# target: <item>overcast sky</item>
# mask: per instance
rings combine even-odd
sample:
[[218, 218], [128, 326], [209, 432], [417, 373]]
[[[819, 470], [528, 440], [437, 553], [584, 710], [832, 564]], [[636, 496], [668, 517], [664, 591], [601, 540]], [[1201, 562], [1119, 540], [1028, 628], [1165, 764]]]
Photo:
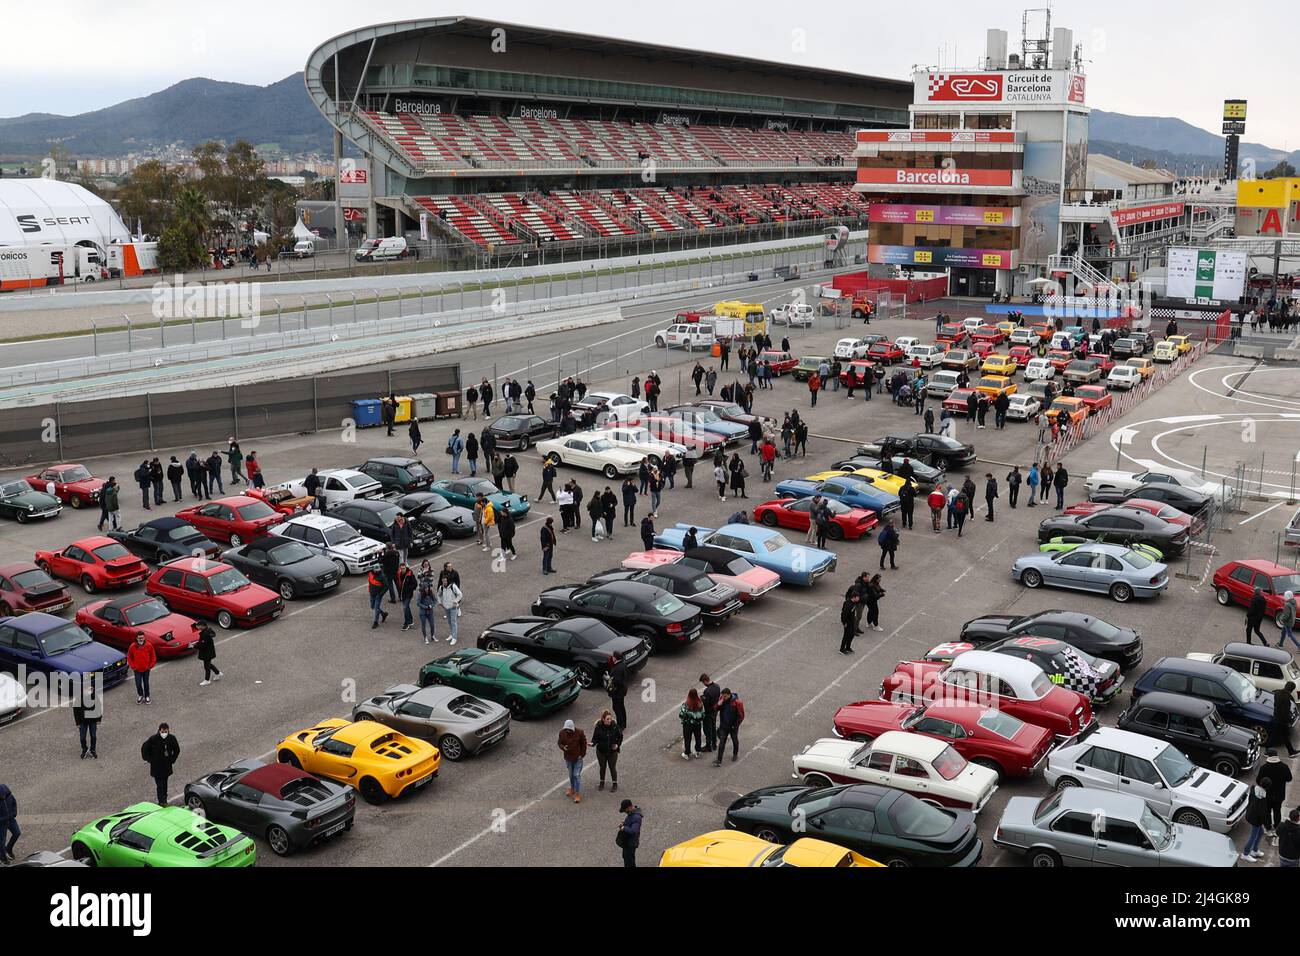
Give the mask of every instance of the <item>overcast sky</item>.
[[[377, 4], [322, 0], [306, 3], [180, 3], [175, 0], [59, 0], [54, 4], [4, 2], [5, 57], [0, 62], [0, 117], [35, 112], [76, 114], [153, 92], [193, 76], [265, 85], [301, 69], [310, 50], [330, 36], [375, 22], [472, 12], [479, 18], [620, 37], [899, 78], [908, 78], [913, 64], [971, 67], [982, 52], [987, 27], [1007, 29], [1018, 46], [1023, 5], [1004, 1], [932, 0], [914, 4], [871, 0], [826, 0], [801, 6], [785, 0], [703, 3], [694, 0], [661, 0], [639, 4], [601, 0], [476, 0], [464, 9], [438, 8], [423, 0], [390, 0]], [[1283, 28], [1286, 6], [1255, 1], [1186, 0], [1171, 5], [1139, 0], [1068, 0], [1054, 4], [1053, 25], [1071, 28], [1086, 50], [1089, 105], [1117, 112], [1178, 117], [1217, 134], [1223, 98], [1249, 99], [1248, 140], [1290, 150], [1300, 147], [1294, 104], [1296, 70], [1293, 32]], [[805, 51], [794, 50], [795, 30], [805, 31]]]

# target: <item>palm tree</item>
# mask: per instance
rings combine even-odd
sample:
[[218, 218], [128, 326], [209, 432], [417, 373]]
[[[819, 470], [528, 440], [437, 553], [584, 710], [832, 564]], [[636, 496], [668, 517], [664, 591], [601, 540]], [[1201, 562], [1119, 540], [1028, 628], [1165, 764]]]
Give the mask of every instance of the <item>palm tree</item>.
[[174, 205], [174, 220], [178, 226], [195, 239], [205, 243], [211, 224], [207, 200], [199, 190], [193, 186], [186, 186], [178, 192]]

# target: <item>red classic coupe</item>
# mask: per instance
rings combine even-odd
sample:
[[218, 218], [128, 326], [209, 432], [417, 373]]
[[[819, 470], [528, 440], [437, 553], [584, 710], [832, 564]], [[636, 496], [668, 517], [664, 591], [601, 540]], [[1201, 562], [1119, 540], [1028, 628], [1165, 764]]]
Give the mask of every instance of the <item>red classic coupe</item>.
[[[753, 513], [755, 519], [769, 526], [790, 528], [807, 532], [811, 521], [812, 498], [797, 499], [778, 499], [756, 506]], [[854, 540], [868, 535], [878, 522], [876, 512], [852, 507], [835, 500], [825, 499], [831, 515], [831, 521], [827, 537], [836, 540]]]

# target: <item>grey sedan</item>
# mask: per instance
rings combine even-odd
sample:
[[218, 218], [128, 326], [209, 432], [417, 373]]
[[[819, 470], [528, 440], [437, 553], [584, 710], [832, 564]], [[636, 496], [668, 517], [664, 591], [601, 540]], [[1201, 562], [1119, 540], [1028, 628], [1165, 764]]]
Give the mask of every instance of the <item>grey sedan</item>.
[[1171, 823], [1135, 796], [1083, 788], [1069, 788], [1044, 798], [1012, 797], [1003, 813], [992, 840], [1000, 847], [1026, 855], [1031, 866], [1038, 868], [1069, 866], [1159, 867], [1231, 867], [1237, 864], [1237, 850], [1229, 837], [1213, 831]]
[[352, 715], [353, 720], [373, 720], [405, 734], [435, 743], [445, 759], [457, 761], [468, 755], [476, 755], [503, 741], [510, 729], [510, 712], [504, 707], [446, 685], [433, 685], [423, 688], [408, 684], [398, 684], [356, 705]]
[[1083, 545], [1067, 552], [1027, 554], [1015, 560], [1011, 571], [1013, 579], [1032, 589], [1049, 586], [1107, 594], [1116, 601], [1123, 603], [1135, 597], [1143, 598], [1156, 596], [1168, 587], [1169, 578], [1167, 566], [1125, 546], [1096, 543]]

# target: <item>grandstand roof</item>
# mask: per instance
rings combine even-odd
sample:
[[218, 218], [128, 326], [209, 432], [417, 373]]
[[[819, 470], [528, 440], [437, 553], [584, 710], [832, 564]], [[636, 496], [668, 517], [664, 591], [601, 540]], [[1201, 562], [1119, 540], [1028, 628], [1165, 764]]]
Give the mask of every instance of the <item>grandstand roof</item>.
[[1091, 188], [1119, 188], [1131, 185], [1174, 183], [1179, 178], [1167, 170], [1154, 170], [1142, 168], [1103, 154], [1090, 153], [1087, 158], [1087, 185]]

